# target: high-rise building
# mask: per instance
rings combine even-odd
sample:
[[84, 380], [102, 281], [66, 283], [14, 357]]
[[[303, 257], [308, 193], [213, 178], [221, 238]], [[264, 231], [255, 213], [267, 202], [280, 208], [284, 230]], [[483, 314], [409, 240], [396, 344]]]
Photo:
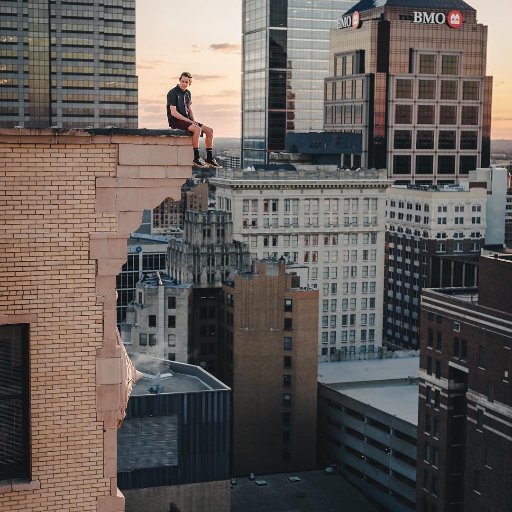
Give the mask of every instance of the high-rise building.
[[476, 168], [490, 166], [490, 129], [492, 77], [486, 76], [487, 26], [477, 23], [475, 10], [462, 0], [361, 0], [338, 20], [338, 29], [331, 30], [329, 74], [325, 82], [325, 130], [357, 132], [362, 134], [362, 155], [344, 155], [344, 164], [388, 169], [388, 176], [401, 183], [454, 183]]
[[383, 290], [385, 210], [386, 188], [391, 184], [383, 172], [348, 171], [340, 172], [326, 168], [305, 168], [294, 171], [219, 171], [216, 178], [210, 181], [216, 188], [218, 209], [233, 212], [233, 236], [248, 243], [252, 256], [262, 259], [281, 257], [309, 268], [308, 285], [320, 291], [318, 326], [318, 355], [322, 360], [333, 359], [358, 352], [372, 352], [381, 346]]
[[0, 30], [2, 34], [2, 52], [0, 56], [0, 127], [21, 127], [32, 128], [59, 127], [72, 128], [113, 126], [136, 129], [138, 122], [137, 78], [135, 67], [135, 0], [90, 0], [82, 2], [55, 0], [32, 0], [25, 2], [14, 0], [2, 0], [0, 8]]
[[298, 277], [287, 273], [283, 259], [279, 261], [262, 261], [255, 264], [253, 272], [237, 273], [232, 282], [223, 284], [222, 292], [219, 348], [223, 359], [220, 378], [233, 388], [233, 418], [232, 425], [233, 473], [238, 476], [251, 473], [272, 473], [289, 470], [311, 469], [316, 466], [317, 335], [318, 291], [303, 286]]
[[512, 398], [511, 391], [512, 369], [512, 260], [510, 255], [481, 257], [479, 265], [480, 278], [478, 288], [446, 288], [423, 290], [421, 311], [420, 390], [418, 425], [417, 512], [464, 510], [468, 512], [512, 510], [512, 496], [510, 492], [512, 444], [511, 432], [512, 418]]
[[464, 189], [460, 186], [410, 186], [391, 186], [387, 191], [387, 219], [385, 267], [384, 324], [383, 342], [387, 345], [419, 349], [420, 317], [420, 296], [423, 288], [465, 286], [477, 286], [478, 260], [485, 236], [487, 192], [485, 186]]
[[323, 81], [328, 72], [329, 54], [329, 29], [334, 28], [338, 17], [355, 2], [347, 0], [244, 0], [242, 6], [243, 53], [242, 66], [242, 166], [268, 163], [269, 152], [285, 150], [285, 134], [290, 131], [306, 132], [321, 131], [323, 126]]

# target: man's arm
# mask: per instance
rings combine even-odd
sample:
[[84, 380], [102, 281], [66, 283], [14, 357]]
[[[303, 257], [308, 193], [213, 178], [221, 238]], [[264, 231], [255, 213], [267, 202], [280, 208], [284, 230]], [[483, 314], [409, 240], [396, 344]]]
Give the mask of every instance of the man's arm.
[[177, 119], [183, 120], [186, 121], [193, 121], [193, 119], [192, 118], [188, 118], [184, 116], [177, 111], [176, 105], [172, 105], [171, 103], [170, 108], [171, 115]]

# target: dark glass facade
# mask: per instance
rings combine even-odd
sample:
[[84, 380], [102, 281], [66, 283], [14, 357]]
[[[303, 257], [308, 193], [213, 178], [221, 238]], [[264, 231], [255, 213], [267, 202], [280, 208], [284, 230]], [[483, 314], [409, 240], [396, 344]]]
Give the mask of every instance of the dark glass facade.
[[28, 0], [2, 0], [0, 9], [0, 127], [44, 128], [49, 126], [74, 128], [115, 126], [136, 129], [138, 122], [137, 79], [135, 65], [135, 0]]
[[284, 151], [286, 132], [299, 132], [322, 131], [323, 117], [324, 78], [327, 74], [329, 58], [329, 29], [334, 28], [338, 17], [354, 3], [347, 0], [243, 0], [242, 126], [242, 166], [258, 163], [268, 163], [268, 153], [272, 151]]
[[[402, 2], [390, 0], [373, 9], [373, 3], [362, 0], [346, 13], [359, 10], [361, 22], [357, 28], [349, 26], [331, 31], [331, 51], [328, 77], [325, 81], [324, 106], [324, 130], [362, 132], [363, 144], [361, 162], [362, 167], [388, 168], [388, 176], [404, 183], [421, 183], [455, 182], [470, 170], [489, 165], [490, 118], [492, 78], [486, 76], [487, 27], [477, 23], [475, 10], [465, 3], [453, 0], [415, 2], [413, 7], [404, 7]], [[414, 12], [436, 13], [437, 19], [448, 19], [448, 13], [454, 9], [463, 11], [463, 24], [454, 29], [446, 22], [414, 21]], [[356, 108], [362, 113], [356, 118], [351, 113]]]

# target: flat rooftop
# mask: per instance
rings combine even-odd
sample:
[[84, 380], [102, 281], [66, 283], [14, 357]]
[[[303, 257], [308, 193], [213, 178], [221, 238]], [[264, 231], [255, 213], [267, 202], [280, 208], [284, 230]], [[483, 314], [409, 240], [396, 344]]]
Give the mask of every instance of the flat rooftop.
[[[376, 508], [339, 474], [326, 474], [321, 470], [293, 473], [286, 473], [267, 475], [256, 475], [255, 481], [247, 478], [238, 478], [231, 492], [231, 512], [259, 512], [263, 511], [286, 512], [378, 512]], [[301, 481], [292, 482], [288, 481], [290, 476], [297, 476]], [[258, 486], [255, 482], [262, 480], [266, 481], [267, 485]]]
[[408, 356], [384, 359], [375, 359], [348, 361], [330, 362], [321, 362], [318, 366], [318, 381], [323, 384], [352, 383], [361, 383], [394, 379], [406, 379], [409, 377], [418, 378], [419, 358], [416, 354]]
[[129, 354], [130, 358], [136, 369], [144, 374], [144, 377], [139, 380], [134, 386], [132, 390], [131, 396], [139, 396], [159, 394], [186, 393], [206, 391], [225, 390], [230, 389], [220, 381], [198, 366], [155, 358], [141, 354]]
[[346, 396], [416, 426], [418, 422], [418, 400], [419, 386], [417, 381], [419, 365], [419, 357], [401, 357], [389, 359], [320, 363], [318, 370], [318, 381]]

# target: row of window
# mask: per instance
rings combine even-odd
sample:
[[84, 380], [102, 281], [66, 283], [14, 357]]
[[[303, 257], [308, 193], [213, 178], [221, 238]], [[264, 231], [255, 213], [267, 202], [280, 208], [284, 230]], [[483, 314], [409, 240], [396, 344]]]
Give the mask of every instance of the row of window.
[[[341, 219], [336, 215], [330, 216], [324, 215], [323, 227], [338, 227], [343, 225], [345, 227], [358, 227], [360, 220], [364, 227], [374, 226], [378, 226], [378, 216], [365, 216], [361, 219], [355, 216], [351, 217], [347, 216], [343, 217], [343, 224], [341, 224]], [[299, 217], [285, 217], [280, 221], [278, 217], [271, 218], [265, 217], [262, 222], [264, 228], [280, 228], [299, 227]], [[319, 227], [319, 216], [302, 217], [302, 227]], [[254, 217], [250, 219], [246, 217], [242, 219], [242, 228], [246, 229], [258, 227], [258, 218]]]
[[477, 169], [478, 159], [476, 155], [460, 155], [457, 162], [456, 155], [438, 155], [436, 159], [434, 155], [416, 155], [414, 159], [412, 155], [393, 155], [392, 164], [392, 173], [397, 174], [409, 175], [414, 172], [416, 174], [432, 174], [437, 172], [437, 174], [467, 174], [472, 170]]
[[[321, 205], [324, 212], [337, 212], [342, 210], [345, 212], [359, 212], [361, 207], [363, 212], [377, 211], [378, 202], [377, 198], [365, 198], [361, 200], [358, 198], [339, 199], [335, 198], [326, 198], [321, 201], [320, 199], [302, 199], [302, 212], [306, 212], [319, 213]], [[250, 211], [256, 213], [260, 212], [260, 204], [264, 213], [278, 213], [280, 210], [286, 213], [299, 213], [300, 199], [243, 199], [242, 204], [242, 210], [245, 214]], [[222, 200], [227, 198], [219, 197], [219, 203], [223, 203]], [[221, 210], [223, 208], [224, 204], [219, 204]]]
[[[415, 80], [410, 78], [395, 78], [395, 86], [394, 97], [398, 99], [432, 99], [449, 100], [478, 101], [480, 98], [480, 82], [473, 80], [448, 80], [422, 79]], [[462, 82], [462, 94], [460, 91], [460, 85]]]
[[[395, 130], [393, 137], [393, 149], [413, 149], [413, 135], [415, 135], [415, 141], [414, 148], [423, 150], [435, 149], [436, 133], [434, 130], [416, 130], [413, 134], [413, 130]], [[457, 132], [454, 130], [439, 130], [437, 134], [437, 149], [441, 150], [446, 149], [457, 149]], [[458, 148], [461, 150], [474, 150], [478, 149], [478, 132], [474, 130], [462, 130], [459, 134], [459, 141]], [[443, 123], [446, 124], [454, 124], [452, 123]]]
[[416, 105], [408, 104], [396, 104], [394, 112], [394, 124], [404, 124], [406, 125], [413, 124], [413, 118], [416, 124], [422, 125], [432, 125], [436, 124], [443, 125], [463, 125], [474, 126], [478, 125], [480, 108], [476, 105], [462, 105], [460, 108], [456, 105], [448, 105], [420, 104]]
[[[323, 315], [321, 318], [321, 324], [322, 328], [335, 328], [337, 325], [337, 315]], [[343, 314], [345, 315], [340, 315], [342, 327], [352, 326], [356, 325], [357, 315], [355, 314]], [[367, 325], [375, 325], [375, 321], [376, 317], [375, 313], [368, 314], [364, 313], [360, 315], [360, 325], [364, 326]], [[365, 307], [361, 309], [367, 309], [366, 305]]]

